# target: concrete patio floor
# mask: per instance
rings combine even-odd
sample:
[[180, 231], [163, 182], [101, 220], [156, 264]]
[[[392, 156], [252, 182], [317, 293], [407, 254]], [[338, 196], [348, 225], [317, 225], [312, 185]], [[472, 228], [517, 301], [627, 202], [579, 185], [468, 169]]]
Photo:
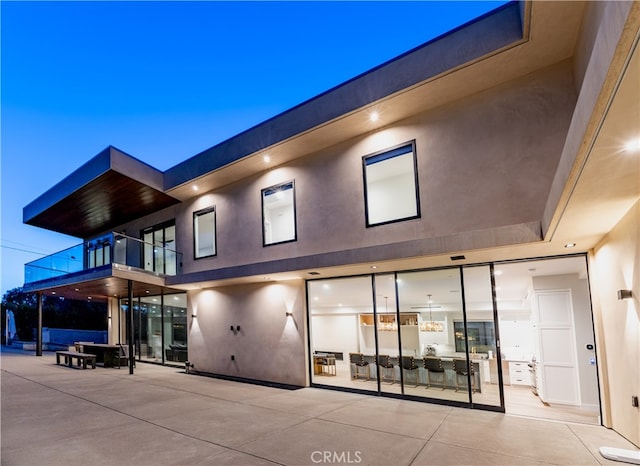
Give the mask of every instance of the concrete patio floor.
[[600, 445], [637, 450], [633, 445], [613, 431], [603, 427], [539, 420], [493, 413], [310, 388], [291, 391], [185, 374], [181, 369], [138, 363], [133, 376], [125, 369], [101, 368], [82, 370], [56, 365], [54, 352], [36, 358], [33, 352], [12, 351], [3, 347], [1, 357], [1, 465], [292, 465], [337, 464], [387, 465], [526, 465], [541, 464], [572, 465], [623, 464], [606, 460], [597, 452]]

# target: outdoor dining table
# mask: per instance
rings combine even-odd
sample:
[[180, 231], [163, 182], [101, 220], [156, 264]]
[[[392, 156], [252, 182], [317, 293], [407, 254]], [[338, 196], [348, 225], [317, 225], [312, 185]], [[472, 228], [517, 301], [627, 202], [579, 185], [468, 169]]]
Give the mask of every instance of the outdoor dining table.
[[90, 354], [96, 354], [96, 363], [102, 363], [104, 367], [113, 367], [116, 356], [120, 350], [120, 347], [117, 345], [103, 344], [93, 343], [83, 343], [83, 352]]

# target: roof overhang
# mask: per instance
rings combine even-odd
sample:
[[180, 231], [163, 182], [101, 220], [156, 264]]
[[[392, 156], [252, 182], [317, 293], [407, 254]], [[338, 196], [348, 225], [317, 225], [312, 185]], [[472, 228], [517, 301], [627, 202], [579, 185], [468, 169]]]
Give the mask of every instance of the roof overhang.
[[[528, 41], [529, 3], [515, 1], [502, 6], [286, 111], [188, 159], [165, 172], [165, 190], [183, 201], [201, 192], [212, 190], [274, 167], [320, 151], [326, 148], [509, 80], [540, 68], [539, 60], [531, 64], [522, 59], [513, 62], [511, 54], [502, 58], [504, 52]], [[547, 56], [541, 58], [545, 66], [571, 56], [573, 41], [569, 46], [557, 34], [548, 39], [542, 47], [550, 49]], [[575, 36], [579, 23], [560, 9], [558, 20], [551, 12], [550, 17], [560, 35]], [[374, 109], [378, 110], [382, 118], [373, 126], [369, 120], [369, 112]], [[478, 80], [476, 74], [504, 67], [501, 73], [492, 72]], [[267, 152], [272, 160], [268, 166], [263, 163], [263, 156]], [[474, 64], [489, 62], [477, 71]], [[199, 186], [197, 192], [192, 189], [193, 185]]]
[[23, 213], [24, 223], [80, 238], [89, 238], [132, 220], [173, 205], [180, 201], [163, 191], [163, 173], [113, 147], [108, 147], [24, 208]]

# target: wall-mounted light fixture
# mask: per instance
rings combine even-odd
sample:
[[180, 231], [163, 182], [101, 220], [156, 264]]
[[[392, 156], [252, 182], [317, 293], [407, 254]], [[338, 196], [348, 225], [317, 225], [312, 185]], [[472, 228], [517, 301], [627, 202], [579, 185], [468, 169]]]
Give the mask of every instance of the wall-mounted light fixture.
[[293, 316], [293, 312], [289, 311], [286, 311], [285, 315], [288, 317]]
[[193, 319], [197, 318], [197, 315], [196, 314], [192, 314], [191, 316]]
[[618, 290], [617, 292], [618, 300], [620, 300], [632, 298], [632, 290]]
[[240, 327], [239, 325], [235, 327], [232, 325], [231, 324], [230, 329], [233, 332], [238, 332], [240, 331]]

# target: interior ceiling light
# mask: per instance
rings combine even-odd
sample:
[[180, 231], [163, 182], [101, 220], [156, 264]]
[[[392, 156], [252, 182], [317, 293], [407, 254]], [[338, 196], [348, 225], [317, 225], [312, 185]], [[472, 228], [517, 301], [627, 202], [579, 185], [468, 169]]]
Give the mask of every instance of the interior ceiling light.
[[636, 139], [629, 140], [624, 146], [624, 150], [628, 152], [636, 152], [640, 151], [640, 138], [634, 138]]
[[429, 321], [422, 321], [419, 325], [419, 330], [426, 332], [444, 332], [444, 321], [433, 321], [432, 310], [434, 307], [438, 308], [442, 306], [434, 306], [431, 293], [426, 296], [428, 297], [427, 306], [412, 306], [411, 309], [422, 309], [427, 308], [429, 311]]

